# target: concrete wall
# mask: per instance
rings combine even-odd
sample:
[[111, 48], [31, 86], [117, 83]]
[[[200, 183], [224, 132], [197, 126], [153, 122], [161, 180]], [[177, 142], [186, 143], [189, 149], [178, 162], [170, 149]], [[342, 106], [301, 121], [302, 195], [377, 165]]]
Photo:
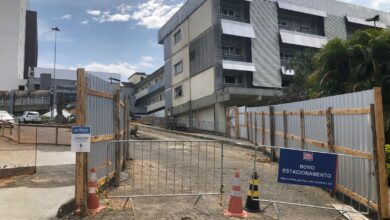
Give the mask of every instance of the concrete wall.
[[207, 0], [204, 4], [193, 13], [189, 18], [189, 28], [190, 26], [189, 35], [189, 40], [191, 41], [198, 37], [198, 36], [212, 26], [213, 21], [212, 20], [212, 0]]
[[[167, 37], [171, 38], [170, 42], [171, 44], [171, 54], [174, 54], [180, 50], [189, 43], [189, 25], [188, 20], [186, 20]], [[181, 39], [179, 42], [175, 43], [174, 40], [174, 34], [178, 32], [180, 30], [181, 32]]]
[[[189, 80], [187, 80], [183, 82], [172, 87], [172, 106], [178, 106], [186, 103], [190, 101], [191, 99], [190, 89], [190, 85]], [[181, 86], [182, 86], [183, 96], [178, 98], [175, 98], [175, 88]]]
[[[176, 84], [181, 82], [186, 79], [188, 79], [190, 75], [189, 56], [189, 48], [187, 45], [186, 47], [172, 57], [172, 85], [176, 85]], [[183, 61], [183, 72], [179, 74], [175, 75], [174, 65], [175, 66], [179, 61]]]
[[[214, 67], [212, 67], [205, 71], [200, 73], [195, 76], [191, 78], [191, 100], [196, 100], [203, 97], [208, 96], [214, 93], [214, 82], [215, 78], [214, 71]], [[207, 82], [207, 86], [203, 86], [206, 84]]]
[[24, 59], [25, 39], [26, 9], [27, 5], [26, 0], [1, 0], [0, 3], [0, 71], [0, 91], [6, 91], [14, 89], [18, 89], [18, 85], [25, 85], [26, 81], [24, 79]]

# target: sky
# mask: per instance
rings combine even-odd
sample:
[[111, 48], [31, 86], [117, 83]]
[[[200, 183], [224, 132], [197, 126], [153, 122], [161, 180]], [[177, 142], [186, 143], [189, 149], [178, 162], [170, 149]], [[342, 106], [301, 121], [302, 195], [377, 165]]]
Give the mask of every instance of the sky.
[[[183, 4], [186, 0], [56, 0], [30, 0], [29, 9], [38, 12], [38, 66], [52, 68], [54, 56], [54, 32], [50, 29], [57, 26], [60, 30], [57, 36], [57, 68], [72, 69], [80, 67], [86, 68], [86, 70], [118, 73], [122, 74], [122, 80], [125, 80], [136, 71], [141, 72], [152, 73], [164, 64], [163, 57], [163, 46], [157, 43], [157, 36], [158, 30]], [[347, 2], [390, 12], [390, 0], [341, 0]]]

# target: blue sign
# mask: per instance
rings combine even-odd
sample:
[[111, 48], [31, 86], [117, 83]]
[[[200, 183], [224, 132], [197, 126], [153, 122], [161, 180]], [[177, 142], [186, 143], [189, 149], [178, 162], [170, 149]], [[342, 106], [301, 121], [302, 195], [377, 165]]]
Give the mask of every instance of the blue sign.
[[72, 127], [71, 146], [71, 151], [74, 152], [90, 152], [91, 134], [91, 127], [75, 126], [73, 127]]
[[90, 134], [91, 132], [91, 128], [89, 127], [81, 127], [76, 126], [72, 127], [72, 134]]
[[337, 168], [338, 160], [338, 156], [334, 154], [313, 152], [296, 150], [290, 149], [280, 149], [280, 156], [278, 178], [278, 182], [282, 183], [302, 185], [313, 186], [317, 187], [334, 189], [336, 185]]

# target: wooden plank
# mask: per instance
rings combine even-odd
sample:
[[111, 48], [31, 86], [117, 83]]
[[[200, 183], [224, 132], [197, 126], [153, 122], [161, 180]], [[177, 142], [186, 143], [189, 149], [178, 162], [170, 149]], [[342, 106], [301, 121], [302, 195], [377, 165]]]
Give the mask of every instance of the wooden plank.
[[90, 88], [87, 89], [87, 94], [92, 96], [104, 98], [109, 99], [114, 99], [114, 95], [109, 93], [105, 92], [98, 91]]
[[[114, 121], [115, 139], [119, 141], [121, 136], [120, 131], [120, 91], [116, 89], [114, 97], [114, 104], [115, 102], [114, 109]], [[116, 143], [115, 146], [115, 176], [114, 183], [116, 187], [119, 187], [120, 179], [121, 164], [121, 160], [120, 143]]]
[[[124, 120], [124, 129], [125, 127], [124, 136], [124, 140], [129, 140], [129, 102], [129, 95], [126, 95], [125, 97]], [[127, 141], [124, 145], [124, 150], [123, 155], [125, 163], [123, 163], [123, 169], [126, 169], [127, 167], [127, 161], [129, 160], [130, 156], [130, 146], [128, 142]]]
[[304, 111], [302, 108], [300, 111], [300, 123], [301, 139], [301, 149], [304, 150], [305, 148], [305, 119], [304, 115], [305, 117]]
[[58, 145], [58, 137], [59, 133], [58, 135], [58, 129], [59, 129], [57, 125], [55, 128], [55, 145]]
[[235, 107], [235, 119], [236, 135], [236, 139], [240, 139], [240, 125], [239, 116], [239, 112], [237, 107]]
[[[366, 158], [369, 160], [373, 160], [373, 155], [369, 153], [356, 150], [348, 148], [343, 146], [338, 146], [336, 145], [334, 146], [335, 152], [356, 156]], [[315, 146], [327, 149], [329, 149], [328, 144], [323, 142], [308, 138], [305, 138], [305, 142], [306, 144], [310, 144]], [[287, 138], [298, 142], [301, 141], [301, 137], [297, 135], [290, 134], [286, 134]], [[284, 137], [284, 132], [283, 132], [278, 131], [274, 133], [279, 136]]]
[[249, 134], [250, 130], [249, 125], [249, 113], [248, 112], [244, 112], [246, 113], [245, 116], [245, 123], [247, 130], [246, 128], [247, 132], [246, 131], [247, 134], [247, 140], [250, 141], [250, 137]]
[[384, 127], [383, 107], [382, 98], [382, 89], [378, 87], [375, 87], [374, 90], [375, 106], [371, 106], [371, 109], [374, 110], [372, 116], [374, 119], [375, 125], [373, 132], [374, 140], [375, 138], [374, 148], [375, 168], [377, 176], [378, 203], [379, 211], [378, 209], [379, 216], [383, 219], [390, 218], [389, 208], [388, 189], [388, 184], [386, 168], [385, 142]]
[[264, 112], [261, 113], [262, 119], [261, 118], [262, 122], [262, 129], [261, 127], [262, 135], [262, 145], [265, 145], [265, 116]]
[[108, 141], [115, 140], [115, 134], [104, 134], [106, 135], [101, 135], [93, 136], [91, 137], [91, 141], [92, 143], [103, 142]]
[[[88, 188], [87, 184], [88, 172], [88, 154], [79, 152], [76, 155], [76, 174], [75, 197], [76, 207], [80, 209], [80, 216], [87, 216], [87, 198]], [[77, 117], [76, 124], [79, 126], [84, 126], [86, 123], [86, 113], [87, 89], [86, 74], [84, 69], [77, 69], [77, 88], [76, 109], [76, 113]]]
[[285, 109], [283, 112], [283, 128], [284, 132], [283, 130], [284, 147], [288, 147], [288, 140], [287, 136], [288, 132], [288, 120], [287, 115]]
[[[270, 120], [270, 145], [272, 146], [276, 146], [275, 123], [274, 107], [272, 106], [269, 107], [270, 111], [270, 116], [269, 114]], [[275, 150], [273, 147], [271, 150], [271, 159], [272, 161], [276, 161], [276, 155]]]
[[371, 201], [370, 200], [370, 204], [368, 200], [369, 199], [367, 199], [356, 193], [343, 186], [339, 184], [336, 185], [336, 190], [348, 196], [354, 200], [358, 202], [363, 205], [367, 206], [369, 204], [370, 207], [375, 210], [378, 210], [378, 205]]
[[18, 127], [17, 131], [18, 129], [17, 139], [17, 143], [20, 143], [20, 135], [21, 131], [20, 128], [20, 122], [19, 122], [17, 127]]
[[330, 152], [335, 153], [335, 149], [334, 147], [335, 143], [334, 134], [334, 118], [332, 112], [332, 108], [328, 108], [326, 112], [326, 123], [327, 131], [328, 147]]
[[257, 118], [257, 114], [255, 111], [254, 116], [254, 144], [257, 145], [257, 135], [258, 127]]
[[[368, 108], [344, 108], [342, 109], [332, 109], [332, 112], [330, 112], [334, 115], [351, 115], [364, 114], [368, 114], [370, 113], [370, 109]], [[305, 110], [304, 113], [304, 115], [315, 115], [313, 116], [320, 115], [326, 115], [327, 110]], [[300, 115], [301, 113], [301, 111], [289, 111], [285, 113], [288, 115]], [[275, 112], [275, 115], [283, 115], [283, 112]]]

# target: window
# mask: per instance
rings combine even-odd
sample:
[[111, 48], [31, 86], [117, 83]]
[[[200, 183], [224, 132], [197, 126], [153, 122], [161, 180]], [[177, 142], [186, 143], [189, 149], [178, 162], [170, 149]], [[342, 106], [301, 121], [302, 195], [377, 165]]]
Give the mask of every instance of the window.
[[183, 96], [182, 86], [179, 86], [175, 88], [175, 98], [179, 98]]
[[178, 30], [174, 35], [174, 42], [175, 44], [181, 41], [181, 30]]
[[179, 74], [183, 72], [183, 61], [180, 61], [174, 65], [174, 71], [175, 75]]
[[230, 17], [239, 18], [241, 17], [240, 12], [237, 8], [224, 7], [222, 8], [221, 9], [221, 14], [224, 16]]
[[232, 46], [230, 47], [222, 47], [223, 53], [225, 55], [241, 55], [241, 48], [236, 47]]
[[242, 75], [227, 74], [224, 76], [224, 80], [225, 84], [232, 84], [241, 85], [243, 84], [243, 80]]

